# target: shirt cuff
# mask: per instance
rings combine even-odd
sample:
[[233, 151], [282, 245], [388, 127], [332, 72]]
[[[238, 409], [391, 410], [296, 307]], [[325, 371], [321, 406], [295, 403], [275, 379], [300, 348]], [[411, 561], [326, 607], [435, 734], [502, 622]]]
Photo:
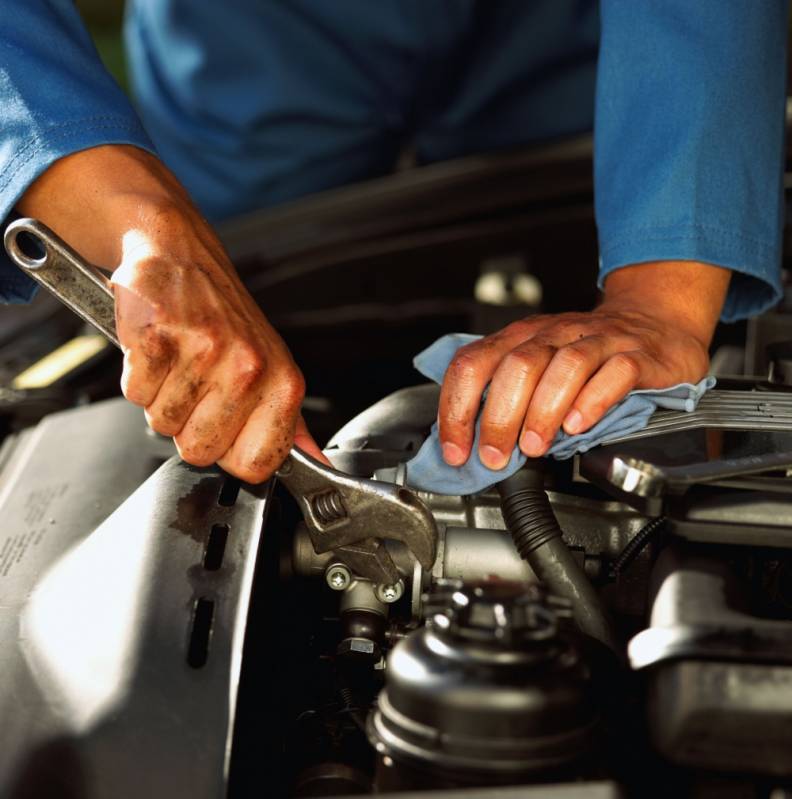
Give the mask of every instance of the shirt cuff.
[[670, 228], [656, 227], [630, 231], [605, 238], [600, 233], [600, 266], [598, 285], [601, 290], [606, 276], [621, 267], [642, 263], [666, 260], [686, 260], [703, 262], [730, 269], [733, 273], [721, 318], [725, 322], [737, 321], [760, 313], [779, 302], [782, 296], [779, 248], [775, 245], [745, 236], [735, 231], [708, 225], [690, 225]]

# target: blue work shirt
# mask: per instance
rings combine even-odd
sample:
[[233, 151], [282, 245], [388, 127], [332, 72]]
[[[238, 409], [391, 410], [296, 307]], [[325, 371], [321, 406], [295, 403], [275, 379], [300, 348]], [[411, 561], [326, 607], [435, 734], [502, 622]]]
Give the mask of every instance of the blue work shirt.
[[[61, 156], [101, 144], [124, 143], [157, 150], [213, 221], [389, 171], [408, 142], [422, 163], [523, 145], [594, 129], [596, 209], [601, 258], [600, 280], [621, 265], [675, 259], [709, 262], [735, 270], [722, 318], [730, 321], [759, 312], [780, 298], [787, 0], [600, 0], [488, 0], [343, 0], [237, 0], [223, 5], [182, 0], [132, 0], [127, 8], [126, 41], [140, 118], [102, 67], [71, 0], [0, 0], [0, 219], [5, 218], [33, 180]], [[0, 262], [0, 295], [9, 302], [30, 298], [32, 284], [5, 259]]]

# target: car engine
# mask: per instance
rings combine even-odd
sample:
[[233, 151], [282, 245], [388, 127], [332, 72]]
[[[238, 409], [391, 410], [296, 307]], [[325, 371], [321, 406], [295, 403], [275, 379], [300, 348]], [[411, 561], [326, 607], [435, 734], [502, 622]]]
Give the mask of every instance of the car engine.
[[[376, 792], [445, 797], [785, 796], [792, 774], [792, 587], [790, 471], [792, 467], [792, 397], [781, 384], [725, 380], [691, 413], [659, 412], [645, 430], [566, 461], [538, 460], [484, 493], [466, 497], [416, 493], [437, 524], [434, 557], [428, 569], [415, 557], [408, 534], [397, 540], [369, 531], [399, 574], [395, 583], [378, 582], [370, 563], [351, 545], [317, 551], [298, 504], [281, 485], [242, 486], [216, 469], [195, 469], [175, 458], [171, 442], [147, 431], [141, 412], [117, 398], [47, 415], [39, 424], [7, 438], [2, 450], [0, 581], [3, 674], [0, 691], [5, 730], [0, 765], [2, 796], [163, 797], [343, 796]], [[421, 444], [436, 416], [437, 387], [417, 386], [396, 392], [353, 419], [331, 439], [325, 452], [340, 471], [402, 485], [409, 479], [404, 465]]]
[[[226, 223], [221, 236], [248, 289], [286, 339], [314, 392], [303, 407], [311, 430], [329, 440], [325, 453], [342, 474], [373, 480], [427, 521], [421, 533], [385, 514], [351, 541], [338, 533], [347, 509], [336, 495], [318, 492], [297, 502], [282, 477], [258, 488], [180, 461], [171, 442], [148, 431], [142, 412], [116, 396], [121, 363], [106, 341], [40, 295], [32, 309], [5, 309], [0, 324], [0, 712], [0, 797], [11, 799], [249, 799], [380, 794], [431, 799], [602, 799], [626, 798], [783, 799], [792, 795], [792, 360], [790, 299], [745, 327], [720, 330], [712, 362], [719, 383], [692, 412], [658, 411], [644, 430], [564, 461], [534, 460], [510, 479], [472, 497], [410, 492], [408, 463], [426, 438], [437, 414], [438, 387], [410, 385], [410, 356], [450, 329], [488, 333], [530, 313], [590, 308], [595, 301], [596, 232], [593, 224], [590, 139], [551, 149], [424, 167]], [[455, 264], [451, 283], [437, 263]]]

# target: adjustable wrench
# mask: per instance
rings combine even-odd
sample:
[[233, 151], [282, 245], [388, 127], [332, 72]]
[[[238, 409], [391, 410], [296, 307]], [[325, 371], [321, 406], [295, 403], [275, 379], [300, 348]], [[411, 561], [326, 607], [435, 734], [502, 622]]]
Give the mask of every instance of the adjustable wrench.
[[[388, 538], [403, 542], [408, 547], [424, 569], [431, 569], [436, 556], [437, 528], [433, 515], [419, 498], [408, 489], [388, 483], [350, 476], [328, 467], [294, 446], [276, 474], [300, 505], [314, 548], [318, 554], [334, 550], [357, 575], [389, 586], [399, 581], [399, 574], [382, 540]], [[118, 347], [113, 290], [107, 277], [85, 260], [42, 223], [33, 219], [19, 219], [9, 225], [4, 234], [5, 248], [12, 261], [30, 277], [46, 288], [81, 318], [95, 327]], [[31, 254], [31, 243], [37, 252]], [[26, 237], [28, 246], [22, 247]]]

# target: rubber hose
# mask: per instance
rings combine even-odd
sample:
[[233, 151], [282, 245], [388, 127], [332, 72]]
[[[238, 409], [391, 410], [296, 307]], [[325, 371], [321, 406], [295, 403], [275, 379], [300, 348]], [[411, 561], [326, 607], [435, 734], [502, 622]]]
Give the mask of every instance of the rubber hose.
[[570, 601], [574, 618], [581, 630], [618, 652], [620, 648], [603, 605], [587, 576], [562, 539], [562, 531], [553, 511], [544, 487], [543, 461], [530, 459], [523, 468], [498, 484], [504, 520], [521, 557], [528, 562], [538, 578], [552, 594], [565, 598]]

